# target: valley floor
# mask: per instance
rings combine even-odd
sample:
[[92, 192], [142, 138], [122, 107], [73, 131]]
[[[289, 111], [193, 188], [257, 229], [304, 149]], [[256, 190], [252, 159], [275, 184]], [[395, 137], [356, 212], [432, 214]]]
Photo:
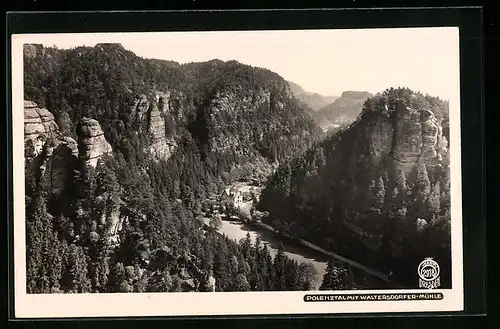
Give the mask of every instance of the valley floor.
[[[282, 244], [286, 256], [300, 263], [304, 262], [312, 264], [316, 271], [313, 284], [314, 290], [318, 290], [325, 272], [328, 259], [332, 257], [348, 265], [354, 285], [359, 289], [366, 289], [370, 286], [377, 285], [377, 287], [386, 286], [391, 283], [387, 275], [366, 267], [363, 265], [321, 248], [307, 241], [301, 240], [300, 243], [290, 240], [282, 235], [269, 225], [262, 222], [250, 214], [253, 207], [253, 200], [246, 200], [236, 205], [243, 215], [251, 220], [245, 219], [234, 216], [230, 217], [218, 210], [222, 208], [222, 202], [211, 212], [204, 212], [204, 223], [209, 226], [210, 217], [220, 215], [222, 220], [218, 232], [236, 241], [243, 239], [249, 233], [253, 243], [259, 238], [262, 244], [266, 244], [273, 258]], [[239, 182], [227, 187], [236, 189], [242, 192], [247, 192], [252, 188], [261, 188], [248, 182]]]

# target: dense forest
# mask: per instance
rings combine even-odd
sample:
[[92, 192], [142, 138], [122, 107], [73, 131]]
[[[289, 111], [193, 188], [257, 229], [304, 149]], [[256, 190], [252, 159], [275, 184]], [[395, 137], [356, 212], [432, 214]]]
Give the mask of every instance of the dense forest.
[[[402, 285], [415, 286], [416, 265], [426, 257], [433, 256], [441, 266], [443, 287], [450, 286], [450, 235], [449, 156], [445, 145], [448, 138], [448, 102], [404, 88], [389, 89], [366, 100], [360, 114], [353, 123], [322, 133], [313, 116], [313, 110], [295, 96], [288, 82], [273, 72], [232, 61], [211, 60], [207, 62], [182, 64], [163, 60], [141, 58], [117, 44], [99, 44], [94, 47], [82, 47], [66, 50], [25, 44], [24, 55], [24, 98], [51, 112], [59, 131], [44, 135], [42, 151], [25, 158], [26, 181], [27, 287], [29, 293], [70, 292], [262, 291], [267, 290], [309, 290], [315, 273], [310, 264], [297, 262], [287, 257], [282, 247], [273, 258], [267, 246], [258, 240], [252, 243], [249, 235], [240, 241], [233, 241], [204, 222], [204, 208], [235, 181], [256, 179], [264, 187], [257, 209], [268, 214], [262, 220], [288, 237], [305, 239], [327, 249], [387, 273]], [[93, 118], [113, 152], [98, 155], [96, 166], [90, 165], [83, 159], [53, 150], [62, 136], [73, 138], [82, 150], [82, 126]], [[348, 268], [330, 259], [320, 290], [353, 289]], [[418, 138], [432, 156], [413, 158], [401, 141], [411, 141]], [[401, 103], [406, 108], [411, 120], [398, 118]], [[156, 153], [158, 139], [170, 148], [168, 152]]]
[[[54, 184], [50, 169], [54, 136], [47, 135], [42, 152], [26, 163], [27, 288], [29, 293], [70, 292], [148, 292], [187, 291], [308, 290], [313, 272], [308, 264], [300, 264], [286, 257], [281, 251], [272, 259], [266, 245], [251, 243], [249, 237], [236, 243], [202, 223], [203, 201], [219, 193], [230, 183], [244, 177], [252, 177], [258, 169], [292, 161], [320, 140], [321, 132], [311, 116], [311, 110], [293, 96], [286, 81], [269, 70], [251, 67], [234, 61], [225, 62], [217, 60], [201, 63], [180, 64], [168, 61], [141, 58], [117, 44], [101, 44], [66, 50], [26, 44], [24, 54], [24, 98], [47, 109], [54, 115], [60, 134], [77, 139], [82, 118], [91, 118], [98, 121], [113, 151], [101, 157], [94, 168], [77, 159], [56, 164], [70, 173], [60, 177], [62, 189], [55, 191], [49, 187]], [[177, 146], [170, 156], [159, 158], [148, 151], [152, 138], [136, 111], [140, 98], [147, 99], [147, 113], [155, 105], [163, 110], [166, 136], [175, 140]], [[342, 282], [338, 263], [335, 271]], [[210, 288], [211, 279], [215, 279], [215, 287]], [[324, 284], [332, 289], [341, 287]]]
[[[441, 139], [438, 130], [448, 122], [448, 103], [438, 98], [412, 91], [406, 88], [392, 88], [367, 99], [357, 120], [349, 126], [331, 133], [329, 137], [317, 143], [301, 157], [281, 164], [277, 171], [270, 177], [261, 197], [258, 209], [271, 213], [266, 221], [272, 226], [289, 236], [308, 240], [328, 250], [333, 251], [384, 272], [394, 274], [393, 279], [404, 286], [415, 287], [418, 283], [416, 268], [425, 257], [434, 257], [441, 266], [443, 287], [450, 287], [451, 260], [449, 154], [445, 148], [447, 133], [443, 127]], [[394, 159], [395, 154], [406, 145], [399, 145], [404, 139], [421, 138], [424, 143], [428, 140], [436, 142], [438, 150], [435, 158], [424, 159], [422, 155], [402, 163]], [[412, 122], [398, 119], [395, 112], [398, 104], [419, 110], [423, 109], [430, 110], [435, 119], [428, 125], [415, 120], [414, 127], [407, 125]], [[431, 130], [438, 138], [437, 143], [431, 133], [425, 130]], [[377, 154], [385, 152], [382, 157]]]

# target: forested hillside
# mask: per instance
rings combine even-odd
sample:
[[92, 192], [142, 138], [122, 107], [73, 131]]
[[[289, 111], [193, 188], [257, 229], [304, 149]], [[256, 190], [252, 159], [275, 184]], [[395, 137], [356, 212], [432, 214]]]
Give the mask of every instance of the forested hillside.
[[290, 260], [281, 253], [272, 260], [265, 246], [251, 244], [248, 239], [235, 243], [203, 225], [200, 216], [204, 200], [220, 192], [234, 180], [253, 177], [257, 170], [270, 172], [273, 165], [293, 161], [320, 139], [321, 132], [311, 116], [311, 110], [294, 97], [286, 81], [269, 70], [251, 67], [234, 61], [225, 62], [217, 60], [201, 63], [181, 64], [169, 61], [141, 58], [117, 44], [101, 44], [94, 46], [63, 50], [26, 44], [24, 54], [27, 258], [27, 285], [29, 293], [70, 292], [191, 291], [300, 290], [309, 288], [310, 274], [307, 266]]
[[262, 193], [259, 209], [270, 213], [267, 223], [290, 236], [305, 239], [328, 249], [394, 276], [394, 280], [405, 286], [414, 287], [419, 285], [416, 270], [419, 262], [426, 257], [433, 257], [441, 266], [443, 287], [449, 287], [451, 268], [449, 158], [443, 125], [448, 121], [448, 103], [435, 97], [426, 96], [405, 88], [391, 89], [367, 99], [358, 119], [348, 127], [336, 132], [307, 151], [303, 157], [282, 164], [271, 177]]

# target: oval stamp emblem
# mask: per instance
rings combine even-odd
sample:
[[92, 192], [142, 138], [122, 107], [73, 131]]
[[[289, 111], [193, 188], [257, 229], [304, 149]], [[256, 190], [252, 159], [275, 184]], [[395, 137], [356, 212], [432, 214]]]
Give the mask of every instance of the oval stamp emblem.
[[431, 288], [436, 288], [440, 286], [440, 279], [439, 281], [440, 269], [439, 264], [434, 260], [429, 257], [423, 260], [419, 265], [417, 270], [419, 278], [419, 287], [424, 288], [433, 289]]

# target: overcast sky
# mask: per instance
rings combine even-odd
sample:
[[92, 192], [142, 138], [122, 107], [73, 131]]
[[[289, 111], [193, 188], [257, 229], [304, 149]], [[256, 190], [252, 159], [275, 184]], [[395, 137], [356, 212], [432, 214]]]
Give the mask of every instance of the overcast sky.
[[84, 45], [92, 46], [101, 42], [117, 42], [142, 57], [172, 60], [182, 63], [204, 61], [216, 58], [224, 60], [235, 60], [254, 66], [264, 67], [276, 72], [286, 79], [299, 84], [307, 91], [328, 95], [339, 95], [346, 90], [364, 90], [375, 93], [390, 87], [405, 86], [414, 90], [440, 97], [453, 103], [458, 100], [459, 59], [458, 40], [458, 28], [418, 28], [406, 29], [341, 30], [275, 31], [192, 32], [65, 34], [25, 35], [25, 43], [32, 42], [62, 48], [67, 48]]

